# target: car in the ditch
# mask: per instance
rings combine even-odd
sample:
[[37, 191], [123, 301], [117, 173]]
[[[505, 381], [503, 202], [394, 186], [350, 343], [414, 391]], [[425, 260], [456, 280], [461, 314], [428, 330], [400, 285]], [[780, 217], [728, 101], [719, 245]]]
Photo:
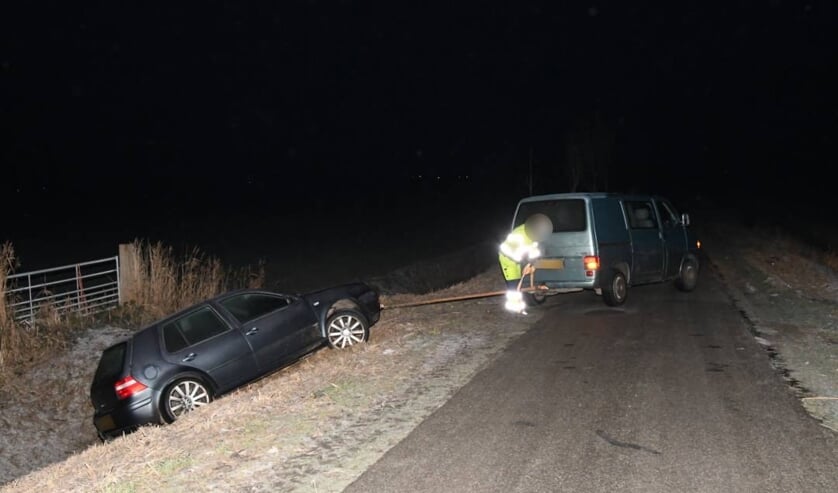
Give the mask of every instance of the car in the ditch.
[[291, 363], [325, 345], [341, 350], [369, 340], [369, 328], [379, 320], [380, 305], [378, 292], [364, 283], [353, 283], [303, 295], [290, 295], [251, 289], [233, 291], [194, 305], [140, 330], [128, 339], [113, 345], [103, 351], [90, 390], [91, 401], [94, 408], [94, 425], [101, 439], [105, 440], [134, 430], [141, 425], [170, 423], [186, 413], [209, 403], [215, 398]]

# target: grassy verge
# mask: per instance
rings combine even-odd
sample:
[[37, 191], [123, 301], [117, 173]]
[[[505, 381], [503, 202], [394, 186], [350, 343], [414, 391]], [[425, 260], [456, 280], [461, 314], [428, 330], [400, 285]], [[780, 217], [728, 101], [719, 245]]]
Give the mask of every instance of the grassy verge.
[[[498, 298], [386, 311], [374, 329], [369, 343], [344, 351], [321, 350], [286, 369], [243, 388], [168, 426], [143, 428], [136, 433], [107, 444], [93, 444], [64, 460], [5, 485], [2, 492], [35, 491], [133, 492], [196, 491], [268, 491], [335, 492], [340, 491], [459, 389], [471, 376], [535, 321], [536, 317], [518, 317], [505, 313]], [[494, 290], [504, 286], [495, 268], [469, 281], [426, 296], [400, 295], [384, 298], [385, 305]]]

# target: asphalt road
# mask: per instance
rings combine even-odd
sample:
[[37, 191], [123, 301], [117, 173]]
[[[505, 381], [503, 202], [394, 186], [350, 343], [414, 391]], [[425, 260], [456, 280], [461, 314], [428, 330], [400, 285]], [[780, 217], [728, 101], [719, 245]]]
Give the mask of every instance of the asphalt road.
[[769, 357], [748, 332], [747, 325], [716, 280], [705, 271], [700, 288], [688, 295], [665, 284], [632, 289], [625, 309], [609, 309], [590, 292], [554, 297], [544, 306], [545, 316], [444, 405], [349, 487], [346, 492], [555, 492], [559, 491], [726, 492], [838, 492], [838, 436], [810, 418], [777, 371], [771, 367]]

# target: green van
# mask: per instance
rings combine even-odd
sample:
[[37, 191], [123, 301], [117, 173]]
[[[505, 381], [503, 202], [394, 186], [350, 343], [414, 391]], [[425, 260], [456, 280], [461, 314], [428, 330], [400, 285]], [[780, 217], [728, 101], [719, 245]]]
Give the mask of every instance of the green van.
[[608, 306], [618, 306], [626, 301], [629, 287], [645, 284], [672, 281], [682, 291], [692, 291], [697, 285], [700, 264], [699, 253], [700, 243], [690, 232], [688, 214], [679, 214], [669, 201], [659, 196], [594, 193], [567, 193], [526, 197], [519, 202], [513, 221], [512, 229], [524, 223], [532, 214], [543, 213], [553, 222], [553, 232], [539, 244], [541, 257], [534, 260], [536, 285], [546, 288], [544, 294], [534, 295], [531, 301], [542, 303], [546, 295], [590, 289], [601, 295]]

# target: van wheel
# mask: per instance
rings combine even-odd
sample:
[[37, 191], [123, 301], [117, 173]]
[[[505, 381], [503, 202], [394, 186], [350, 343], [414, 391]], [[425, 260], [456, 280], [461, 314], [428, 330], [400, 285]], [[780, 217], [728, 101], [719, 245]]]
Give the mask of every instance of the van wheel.
[[683, 262], [680, 274], [675, 283], [676, 287], [680, 290], [686, 292], [692, 291], [696, 288], [698, 279], [698, 265], [694, 260], [688, 259]]
[[546, 301], [547, 297], [545, 294], [537, 293], [525, 293], [524, 298], [525, 301], [528, 306], [532, 307], [543, 304]]
[[627, 280], [624, 274], [620, 271], [616, 269], [612, 269], [606, 277], [607, 281], [602, 288], [602, 296], [605, 303], [609, 306], [618, 306], [626, 302], [628, 289]]

